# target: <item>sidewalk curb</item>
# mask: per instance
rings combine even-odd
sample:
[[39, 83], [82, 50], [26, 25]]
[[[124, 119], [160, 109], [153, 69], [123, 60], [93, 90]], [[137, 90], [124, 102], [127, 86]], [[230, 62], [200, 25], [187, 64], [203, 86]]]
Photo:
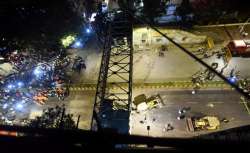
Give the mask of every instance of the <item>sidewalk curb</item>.
[[246, 24], [246, 25], [250, 25], [250, 23], [246, 23], [242, 22], [244, 23], [239, 23], [225, 24], [209, 25], [197, 26], [199, 25], [194, 26], [194, 28], [208, 28], [221, 27], [235, 26], [238, 26]]

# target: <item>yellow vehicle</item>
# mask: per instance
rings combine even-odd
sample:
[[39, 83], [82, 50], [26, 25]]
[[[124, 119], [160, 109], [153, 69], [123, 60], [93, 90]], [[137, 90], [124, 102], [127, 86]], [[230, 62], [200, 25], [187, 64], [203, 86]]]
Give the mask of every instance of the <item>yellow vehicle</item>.
[[232, 58], [232, 54], [229, 47], [226, 47], [224, 48], [225, 52], [225, 58], [224, 56], [225, 62], [229, 63], [229, 62]]
[[158, 104], [158, 100], [157, 102], [154, 98], [154, 100], [148, 101], [147, 104], [149, 109], [151, 109], [157, 107], [159, 103]]
[[204, 130], [214, 130], [218, 129], [220, 125], [220, 121], [219, 121], [218, 117], [212, 116], [206, 116], [201, 118], [195, 119], [188, 118], [187, 120], [187, 124], [189, 131]]
[[163, 103], [162, 100], [159, 95], [154, 95], [156, 96], [152, 96], [147, 99], [146, 102], [149, 108], [150, 109], [154, 108], [158, 106]]
[[136, 110], [139, 111], [143, 111], [152, 109], [157, 107], [163, 104], [162, 100], [160, 96], [161, 95], [155, 95], [148, 98], [147, 98], [145, 94], [143, 94], [136, 96], [134, 99], [133, 103], [136, 107]]

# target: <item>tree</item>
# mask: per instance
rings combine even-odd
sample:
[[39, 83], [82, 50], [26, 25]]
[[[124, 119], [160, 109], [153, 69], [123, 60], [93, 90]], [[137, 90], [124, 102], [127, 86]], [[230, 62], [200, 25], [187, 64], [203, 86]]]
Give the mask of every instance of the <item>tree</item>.
[[228, 23], [239, 22], [243, 22], [249, 17], [250, 13], [248, 10], [248, 5], [245, 5], [245, 1], [241, 0], [231, 0], [230, 3], [226, 0], [197, 0], [192, 2], [192, 4], [194, 11], [195, 18], [198, 24], [211, 24]]
[[178, 14], [181, 18], [181, 21], [185, 24], [186, 24], [188, 19], [188, 14], [189, 16], [192, 12], [193, 14], [193, 10], [189, 0], [183, 0], [181, 4], [177, 9], [176, 12], [177, 10], [177, 16]]
[[34, 48], [56, 48], [60, 47], [60, 39], [65, 35], [69, 33], [75, 33], [79, 32], [82, 25], [82, 19], [77, 13], [73, 11], [69, 4], [68, 0], [35, 0], [37, 1], [29, 0], [10, 0], [9, 4], [8, 2], [3, 4], [7, 7], [4, 10], [4, 14], [0, 16], [1, 21], [5, 21], [0, 24], [0, 37], [6, 38], [10, 41], [17, 40], [18, 42], [23, 41], [22, 47], [32, 46]]
[[86, 18], [90, 18], [92, 13], [97, 11], [97, 7], [98, 1], [94, 0], [67, 0], [69, 1], [74, 12], [76, 12], [80, 15], [84, 15], [82, 14], [85, 13]]
[[119, 7], [124, 8], [129, 8], [129, 9], [133, 8], [134, 3], [133, 5], [134, 1], [135, 3], [139, 0], [118, 0], [118, 3]]
[[148, 21], [152, 22], [150, 23], [155, 23], [155, 18], [161, 16], [163, 14], [165, 14], [165, 3], [162, 2], [162, 0], [143, 0], [143, 6], [142, 10], [143, 16], [145, 16]]
[[43, 110], [43, 114], [41, 116], [37, 117], [33, 120], [30, 121], [29, 125], [30, 127], [39, 128], [56, 128], [71, 129], [76, 128], [76, 125], [73, 119], [73, 115], [71, 114], [67, 114], [65, 113], [65, 109], [66, 108], [57, 106], [54, 108], [50, 108]]

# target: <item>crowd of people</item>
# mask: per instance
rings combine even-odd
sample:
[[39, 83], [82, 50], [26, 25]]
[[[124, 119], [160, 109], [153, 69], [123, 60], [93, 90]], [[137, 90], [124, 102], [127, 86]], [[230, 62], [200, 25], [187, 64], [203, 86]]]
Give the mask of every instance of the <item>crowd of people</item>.
[[39, 56], [39, 53], [35, 54], [34, 51], [29, 51], [14, 51], [10, 52], [4, 56], [4, 62], [12, 65], [14, 70], [13, 72], [5, 76], [2, 75], [0, 78], [0, 118], [2, 122], [7, 122], [15, 120], [17, 112], [24, 112], [28, 106], [35, 104], [43, 105], [47, 102], [50, 97], [58, 97], [59, 100], [63, 100], [69, 93], [68, 89], [66, 85], [68, 79], [65, 72], [70, 63], [70, 59], [66, 56], [57, 55], [52, 51], [48, 51], [47, 56]]

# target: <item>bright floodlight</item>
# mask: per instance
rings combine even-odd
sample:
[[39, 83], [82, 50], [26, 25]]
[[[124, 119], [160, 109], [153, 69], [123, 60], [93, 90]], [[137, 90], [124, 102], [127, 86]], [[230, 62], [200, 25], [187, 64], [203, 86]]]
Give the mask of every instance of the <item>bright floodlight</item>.
[[144, 7], [144, 4], [142, 0], [139, 5], [140, 7]]
[[19, 82], [17, 83], [18, 87], [22, 87], [23, 85], [23, 83], [21, 82]]
[[76, 47], [80, 47], [81, 46], [81, 42], [79, 41], [78, 41], [75, 43]]
[[38, 67], [36, 67], [34, 71], [35, 72], [33, 72], [36, 77], [40, 77], [41, 73], [42, 75], [42, 70]]
[[9, 89], [11, 89], [15, 87], [11, 84], [10, 84], [6, 87]]
[[8, 105], [6, 102], [3, 106], [3, 109], [6, 109]]
[[88, 27], [86, 30], [86, 33], [90, 33], [91, 31]]
[[229, 79], [229, 80], [231, 83], [235, 83], [237, 80], [238, 79], [234, 76], [230, 78]]
[[75, 48], [81, 48], [83, 45], [81, 41], [79, 40], [75, 42], [72, 47]]
[[89, 20], [91, 21], [89, 22], [94, 22], [95, 20], [95, 16], [96, 18], [97, 13], [92, 13], [92, 14]]
[[19, 104], [16, 105], [16, 109], [21, 110], [23, 107], [23, 105], [19, 103]]

